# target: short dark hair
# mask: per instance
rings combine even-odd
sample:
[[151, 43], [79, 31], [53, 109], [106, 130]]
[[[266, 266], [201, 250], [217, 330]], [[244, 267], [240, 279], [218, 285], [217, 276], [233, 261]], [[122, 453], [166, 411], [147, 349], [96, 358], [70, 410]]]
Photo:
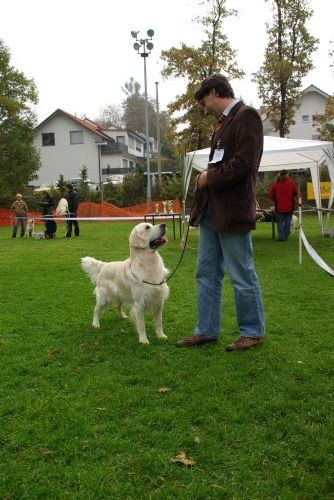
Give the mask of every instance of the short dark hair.
[[73, 190], [73, 185], [70, 183], [68, 183], [64, 185], [70, 190]]
[[287, 179], [289, 175], [287, 170], [286, 169], [282, 169], [277, 176], [277, 179], [275, 179], [279, 182], [281, 182]]
[[201, 102], [204, 96], [209, 95], [212, 90], [215, 90], [219, 97], [229, 97], [234, 98], [234, 92], [230, 84], [225, 76], [218, 74], [214, 74], [207, 78], [202, 81], [200, 88], [196, 91], [195, 95], [195, 99], [200, 102]]

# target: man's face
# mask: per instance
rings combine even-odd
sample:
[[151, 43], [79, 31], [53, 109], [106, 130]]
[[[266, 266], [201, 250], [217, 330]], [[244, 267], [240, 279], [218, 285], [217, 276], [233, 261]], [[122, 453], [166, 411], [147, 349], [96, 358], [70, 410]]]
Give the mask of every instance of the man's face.
[[215, 90], [213, 90], [215, 89], [211, 90], [209, 94], [204, 96], [200, 103], [204, 109], [204, 114], [205, 116], [210, 115], [212, 115], [218, 118], [220, 116], [221, 112], [217, 105], [217, 99], [218, 97]]

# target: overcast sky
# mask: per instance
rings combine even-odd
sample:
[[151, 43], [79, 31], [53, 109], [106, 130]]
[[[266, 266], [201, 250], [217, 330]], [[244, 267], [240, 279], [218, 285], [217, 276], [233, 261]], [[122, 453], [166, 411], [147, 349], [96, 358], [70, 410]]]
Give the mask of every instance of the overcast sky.
[[[30, 78], [34, 78], [39, 94], [39, 103], [36, 108], [38, 120], [42, 121], [58, 108], [79, 116], [85, 115], [92, 119], [98, 118], [101, 108], [109, 104], [120, 104], [124, 97], [121, 87], [132, 76], [139, 82], [144, 90], [144, 69], [143, 60], [133, 48], [133, 40], [130, 34], [131, 30], [139, 31], [143, 37], [149, 27], [156, 32], [153, 38], [154, 48], [147, 61], [148, 93], [155, 97], [155, 82], [159, 81], [159, 95], [160, 109], [166, 109], [167, 104], [184, 91], [184, 81], [180, 80], [163, 80], [160, 73], [162, 68], [160, 57], [161, 51], [184, 43], [197, 46], [203, 37], [198, 25], [192, 22], [193, 18], [203, 12], [203, 7], [199, 7], [196, 0], [170, 0], [163, 2], [156, 0], [101, 0], [94, 2], [90, 0], [58, 0], [52, 3], [39, 0], [2, 0], [0, 11], [0, 36], [11, 51], [11, 64]], [[260, 103], [255, 84], [251, 82], [251, 74], [257, 70], [262, 62], [266, 42], [265, 23], [271, 19], [270, 3], [263, 0], [227, 0], [227, 6], [239, 10], [238, 17], [226, 19], [224, 28], [233, 49], [237, 50], [239, 65], [247, 75], [241, 80], [232, 82], [236, 95], [241, 96], [248, 103], [258, 107]], [[303, 80], [303, 87], [313, 84], [328, 93], [334, 93], [333, 70], [329, 68], [329, 42], [334, 39], [334, 0], [310, 0], [314, 15], [308, 26], [312, 35], [320, 38], [319, 50], [313, 55], [315, 69]]]

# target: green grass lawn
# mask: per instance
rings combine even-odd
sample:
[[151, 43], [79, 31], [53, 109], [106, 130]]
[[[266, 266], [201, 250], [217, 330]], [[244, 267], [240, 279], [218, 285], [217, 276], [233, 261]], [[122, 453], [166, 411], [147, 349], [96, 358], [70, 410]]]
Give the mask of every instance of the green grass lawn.
[[[81, 223], [81, 238], [64, 239], [64, 225], [59, 225], [56, 240], [10, 239], [10, 228], [0, 228], [0, 289], [1, 293], [0, 338], [1, 399], [0, 452], [0, 499], [176, 499], [333, 499], [333, 343], [334, 326], [333, 279], [314, 264], [304, 251], [302, 265], [298, 265], [298, 237], [296, 232], [286, 244], [271, 240], [271, 224], [259, 224], [253, 235], [256, 266], [262, 287], [266, 311], [267, 343], [259, 349], [241, 353], [226, 353], [224, 347], [237, 335], [232, 287], [226, 279], [223, 303], [224, 314], [220, 342], [198, 348], [177, 349], [174, 342], [192, 332], [196, 319], [195, 271], [198, 231], [191, 231], [188, 248], [179, 270], [169, 283], [171, 291], [164, 312], [164, 330], [169, 340], [161, 342], [154, 337], [152, 318], [148, 321], [149, 346], [140, 345], [132, 323], [118, 318], [112, 309], [102, 315], [101, 330], [94, 330], [91, 325], [94, 301], [92, 284], [80, 268], [80, 257], [89, 255], [102, 260], [120, 260], [128, 256], [128, 236], [133, 223]], [[305, 217], [304, 230], [310, 242], [327, 263], [334, 267], [334, 240], [321, 237], [316, 217]], [[174, 268], [180, 256], [179, 240], [173, 241], [169, 225], [170, 242], [160, 252], [169, 270]], [[182, 451], [197, 463], [192, 469], [172, 463], [172, 459]], [[158, 392], [161, 387], [170, 388], [168, 392]]]

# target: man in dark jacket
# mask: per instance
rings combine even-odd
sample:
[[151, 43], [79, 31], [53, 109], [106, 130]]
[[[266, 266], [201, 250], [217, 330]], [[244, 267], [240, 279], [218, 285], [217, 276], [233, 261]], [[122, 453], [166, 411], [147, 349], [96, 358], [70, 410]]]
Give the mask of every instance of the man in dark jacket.
[[39, 204], [42, 208], [42, 214], [43, 216], [48, 215], [52, 216], [52, 211], [54, 207], [54, 200], [53, 198], [48, 191], [43, 191], [42, 194], [43, 196], [42, 201], [39, 202]]
[[195, 96], [196, 100], [202, 105], [205, 115], [213, 114], [218, 120], [212, 137], [208, 168], [198, 176], [195, 197], [190, 216], [190, 224], [200, 226], [198, 258], [196, 277], [197, 285], [198, 319], [193, 334], [177, 343], [179, 347], [195, 346], [217, 341], [220, 332], [221, 318], [222, 284], [225, 271], [228, 273], [233, 286], [240, 337], [226, 347], [227, 351], [245, 350], [262, 344], [264, 332], [264, 311], [260, 287], [254, 267], [251, 237], [250, 230], [255, 229], [256, 215], [256, 176], [263, 151], [263, 129], [261, 119], [256, 110], [246, 105], [239, 99], [235, 99], [233, 90], [225, 77], [221, 75], [213, 75], [203, 81]]
[[75, 236], [79, 236], [79, 225], [77, 220], [70, 220], [77, 217], [77, 213], [78, 205], [79, 205], [76, 191], [74, 189], [71, 183], [66, 184], [67, 194], [66, 198], [68, 203], [68, 211], [69, 211], [67, 223], [67, 228], [66, 237], [71, 237], [72, 233], [72, 222], [74, 226], [74, 232]]
[[53, 218], [54, 199], [48, 191], [43, 191], [43, 198], [39, 205], [42, 206], [42, 220], [44, 221], [45, 229], [44, 234], [45, 238], [50, 239], [54, 238], [57, 230], [57, 225]]

